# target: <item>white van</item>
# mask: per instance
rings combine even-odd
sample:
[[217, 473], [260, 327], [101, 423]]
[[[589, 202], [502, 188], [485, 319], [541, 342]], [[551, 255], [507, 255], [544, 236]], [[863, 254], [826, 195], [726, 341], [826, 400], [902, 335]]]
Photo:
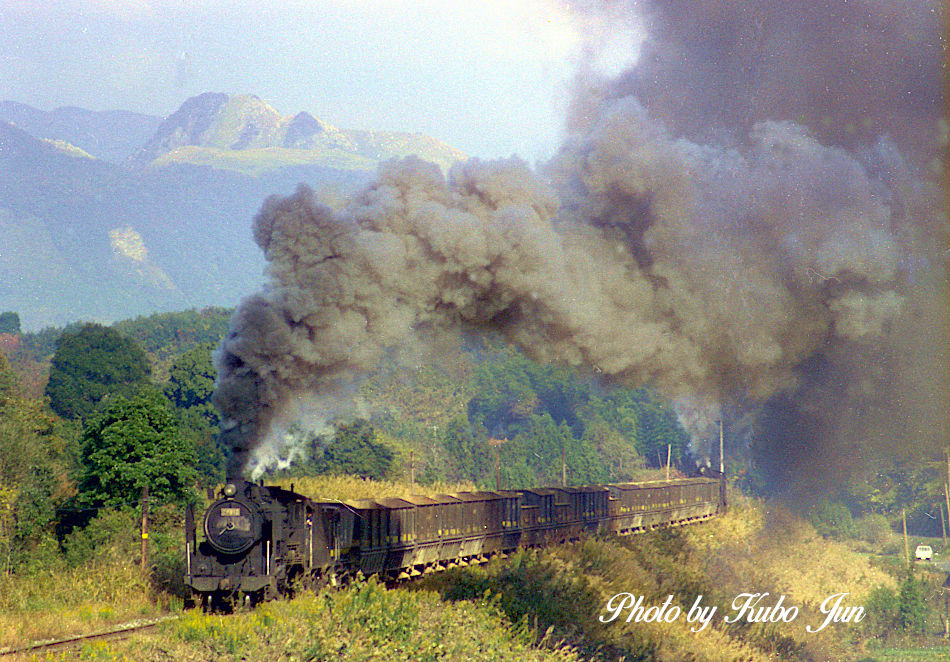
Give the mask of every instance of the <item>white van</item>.
[[915, 552], [915, 560], [920, 561], [931, 561], [933, 556], [933, 551], [930, 545], [917, 545]]

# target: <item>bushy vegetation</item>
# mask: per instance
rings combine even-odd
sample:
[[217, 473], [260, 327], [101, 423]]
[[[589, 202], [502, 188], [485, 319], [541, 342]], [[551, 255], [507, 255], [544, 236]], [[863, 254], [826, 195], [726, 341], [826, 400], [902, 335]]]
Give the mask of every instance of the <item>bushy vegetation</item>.
[[[830, 592], [849, 591], [858, 605], [879, 585], [893, 591], [893, 579], [845, 548], [834, 548], [835, 558], [815, 554], [825, 545], [806, 522], [785, 511], [778, 523], [763, 505], [737, 497], [738, 506], [720, 520], [692, 528], [651, 532], [623, 539], [603, 537], [539, 551], [521, 551], [505, 561], [482, 567], [456, 569], [425, 581], [422, 587], [438, 589], [446, 600], [480, 600], [495, 603], [513, 623], [530, 625], [534, 630], [568, 642], [586, 659], [626, 659], [676, 661], [853, 659], [857, 651], [851, 637], [861, 638], [862, 628], [849, 624], [834, 625], [832, 630], [812, 635], [805, 633], [805, 625], [818, 625], [823, 619], [817, 607]], [[717, 615], [702, 632], [692, 632], [683, 615], [672, 622], [624, 622], [628, 612], [612, 623], [601, 623], [609, 599], [622, 591], [643, 597], [643, 605], [661, 605], [668, 597], [685, 614], [700, 595], [703, 605], [717, 607]], [[786, 595], [785, 604], [801, 607], [801, 614], [792, 623], [725, 623], [722, 616], [733, 614], [732, 603], [737, 594], [751, 591], [768, 593], [767, 604], [774, 604], [780, 595]], [[776, 528], [787, 535], [775, 541]], [[799, 557], [808, 557], [810, 562], [799, 564]]]
[[150, 372], [150, 366], [142, 349], [132, 341], [110, 328], [95, 324], [88, 324], [81, 327], [74, 333], [66, 333], [57, 340], [55, 353], [52, 359], [46, 391], [52, 410], [64, 418], [83, 420], [92, 414], [103, 400], [111, 396], [130, 395], [147, 383]]
[[[496, 486], [496, 466], [503, 487], [515, 488], [561, 483], [563, 457], [569, 485], [587, 484], [631, 479], [643, 468], [664, 466], [669, 445], [674, 467], [691, 467], [687, 436], [671, 409], [646, 389], [605, 388], [595, 377], [565, 368], [540, 365], [513, 349], [491, 343], [457, 351], [448, 358], [444, 370], [408, 369], [396, 380], [394, 365], [387, 364], [363, 386], [362, 393], [379, 413], [371, 421], [398, 450], [394, 469], [405, 473], [410, 449], [415, 453], [416, 473], [423, 480], [466, 480], [485, 488]], [[425, 409], [429, 415], [419, 416], [418, 410]]]
[[158, 394], [143, 390], [129, 400], [118, 396], [97, 416], [85, 426], [80, 444], [77, 502], [86, 508], [119, 507], [134, 503], [144, 488], [161, 503], [194, 501], [193, 488], [196, 477], [194, 448], [186, 443], [171, 412]]
[[18, 313], [11, 311], [7, 311], [0, 313], [0, 334], [20, 334], [20, 319]]

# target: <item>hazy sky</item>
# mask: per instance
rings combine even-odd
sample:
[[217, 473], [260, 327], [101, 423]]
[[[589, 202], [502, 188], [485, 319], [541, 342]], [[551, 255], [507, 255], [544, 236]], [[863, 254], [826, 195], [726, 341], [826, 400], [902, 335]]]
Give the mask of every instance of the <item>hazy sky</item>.
[[595, 43], [594, 64], [605, 73], [616, 73], [636, 60], [642, 36], [629, 12], [623, 21], [583, 17], [558, 0], [437, 0], [327, 0], [313, 1], [237, 0], [126, 0], [40, 1], [0, 0], [0, 98], [23, 102], [47, 110], [69, 104], [97, 110], [124, 109], [164, 116], [174, 111], [186, 98], [207, 91], [256, 94], [287, 116], [304, 110], [339, 127], [417, 131], [438, 137], [471, 155], [490, 157], [518, 153], [531, 160], [548, 156], [558, 144], [574, 71]]

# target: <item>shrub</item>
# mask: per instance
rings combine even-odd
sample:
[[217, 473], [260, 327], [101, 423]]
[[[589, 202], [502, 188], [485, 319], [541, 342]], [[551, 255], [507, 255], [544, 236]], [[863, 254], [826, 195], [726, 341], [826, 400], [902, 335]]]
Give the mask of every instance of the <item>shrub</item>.
[[864, 623], [865, 630], [869, 636], [885, 638], [895, 634], [925, 634], [932, 611], [927, 601], [928, 588], [925, 581], [915, 579], [912, 574], [908, 574], [901, 583], [897, 591], [881, 586], [872, 591], [865, 603], [866, 615]]
[[876, 513], [872, 513], [854, 520], [853, 527], [853, 535], [857, 538], [882, 549], [894, 540], [894, 533], [887, 519], [884, 515]]
[[902, 582], [898, 596], [898, 609], [899, 623], [904, 630], [914, 634], [924, 634], [931, 614], [931, 609], [926, 599], [928, 593], [926, 583], [922, 580], [916, 580], [912, 575], [908, 575], [906, 579]]
[[879, 586], [871, 592], [865, 603], [866, 616], [864, 622], [864, 627], [867, 634], [872, 637], [886, 637], [899, 628], [898, 615], [898, 597], [895, 591], [885, 586]]
[[809, 511], [809, 519], [818, 533], [824, 537], [840, 539], [852, 537], [854, 529], [854, 522], [850, 510], [843, 503], [826, 500], [822, 500]]

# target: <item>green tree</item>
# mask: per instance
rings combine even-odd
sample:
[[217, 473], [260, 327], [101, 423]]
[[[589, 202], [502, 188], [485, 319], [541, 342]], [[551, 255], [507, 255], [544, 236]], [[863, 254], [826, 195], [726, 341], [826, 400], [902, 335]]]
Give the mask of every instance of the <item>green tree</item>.
[[359, 421], [353, 424], [339, 426], [333, 441], [325, 450], [322, 458], [317, 463], [320, 473], [354, 474], [365, 478], [382, 479], [386, 477], [393, 463], [394, 455], [392, 450], [377, 440], [375, 429], [367, 422]]
[[194, 412], [202, 416], [212, 425], [218, 425], [218, 416], [211, 402], [211, 397], [214, 391], [216, 372], [211, 356], [212, 346], [208, 344], [201, 344], [179, 356], [169, 368], [169, 380], [164, 390], [166, 396], [177, 408]]
[[477, 435], [475, 429], [463, 418], [457, 418], [449, 423], [442, 437], [442, 444], [451, 463], [450, 477], [455, 480], [469, 480], [477, 484], [485, 484], [494, 479], [495, 450], [491, 448], [485, 435]]
[[148, 486], [150, 495], [160, 502], [188, 500], [192, 498], [192, 487], [196, 478], [194, 449], [182, 436], [177, 422], [160, 395], [144, 389], [129, 400], [121, 396], [114, 398], [104, 410], [87, 424], [83, 432], [80, 450], [79, 504], [91, 507], [118, 506], [135, 503], [139, 499], [143, 487]]
[[880, 586], [872, 591], [865, 604], [867, 616], [863, 624], [865, 631], [871, 636], [885, 638], [896, 633], [913, 634], [925, 634], [931, 614], [931, 608], [927, 601], [928, 589], [925, 581], [915, 579], [912, 572], [908, 572], [904, 577], [897, 592], [885, 586]]
[[925, 581], [915, 579], [912, 573], [908, 573], [901, 585], [898, 596], [898, 621], [905, 631], [915, 634], [925, 634], [931, 610], [927, 602], [928, 589]]
[[227, 455], [221, 444], [217, 426], [212, 426], [205, 417], [201, 416], [196, 410], [179, 411], [179, 421], [183, 438], [193, 447], [196, 457], [195, 468], [199, 477], [199, 482], [202, 486], [209, 487], [224, 481], [227, 461]]
[[49, 412], [41, 401], [21, 397], [16, 378], [0, 353], [0, 571], [15, 570], [30, 562], [41, 565], [49, 559], [49, 555], [56, 547], [53, 531], [57, 503], [54, 494], [67, 484], [67, 466], [72, 463], [75, 434], [69, 430], [71, 426]]
[[863, 624], [863, 628], [870, 636], [885, 638], [900, 627], [899, 618], [899, 603], [897, 594], [894, 590], [885, 586], [879, 586], [870, 593], [865, 603], [866, 613], [866, 618]]
[[19, 315], [15, 312], [6, 311], [8, 312], [0, 313], [0, 333], [5, 334], [20, 334], [20, 320]]
[[17, 376], [13, 371], [5, 355], [0, 351], [0, 405], [11, 400], [16, 396], [19, 389], [18, 380]]
[[218, 440], [219, 417], [211, 401], [216, 375], [212, 359], [212, 344], [203, 343], [182, 354], [174, 361], [169, 370], [169, 380], [164, 389], [165, 395], [177, 409], [182, 434], [194, 447], [197, 458], [196, 468], [203, 484], [212, 485], [225, 479], [226, 455]]
[[150, 368], [145, 354], [134, 342], [120, 335], [113, 329], [96, 324], [86, 324], [73, 333], [64, 333], [57, 342], [50, 369], [50, 375], [45, 394], [50, 398], [50, 406], [58, 414], [69, 419], [87, 419], [104, 399], [114, 396], [129, 396], [146, 383], [150, 374]]
[[847, 506], [839, 501], [833, 501], [825, 498], [809, 510], [809, 520], [821, 536], [842, 539], [851, 537], [854, 532], [854, 524], [853, 517]]
[[508, 349], [487, 359], [477, 368], [473, 377], [474, 395], [468, 405], [469, 421], [482, 425], [495, 437], [512, 436], [525, 426], [530, 415], [546, 413], [557, 423], [566, 422], [575, 432], [580, 426], [576, 410], [590, 399], [590, 386], [574, 371], [568, 368], [537, 364], [516, 350]]

